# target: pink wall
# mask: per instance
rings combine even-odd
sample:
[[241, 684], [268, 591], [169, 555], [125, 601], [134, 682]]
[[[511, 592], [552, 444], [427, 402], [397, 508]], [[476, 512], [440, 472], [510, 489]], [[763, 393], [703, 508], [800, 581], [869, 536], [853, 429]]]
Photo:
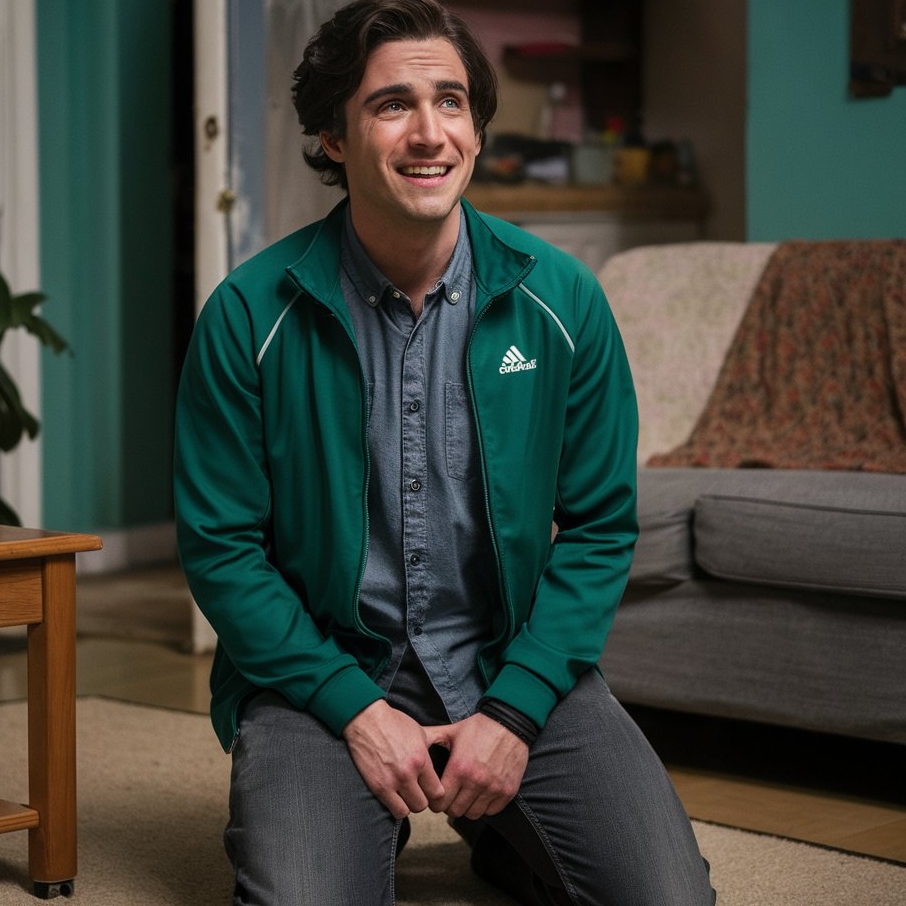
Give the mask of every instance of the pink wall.
[[520, 12], [491, 10], [472, 7], [457, 7], [451, 3], [450, 7], [469, 23], [479, 37], [485, 50], [496, 66], [502, 59], [502, 48], [506, 45], [543, 41], [571, 43], [578, 43], [580, 39], [578, 17], [574, 14], [562, 13]]
[[[515, 90], [515, 81], [504, 72], [502, 64], [504, 46], [543, 42], [578, 44], [580, 40], [580, 29], [578, 17], [575, 13], [549, 12], [524, 12], [493, 10], [450, 4], [451, 8], [466, 20], [478, 36], [487, 54], [498, 70], [501, 86], [501, 109], [509, 103], [528, 103], [532, 101], [540, 108], [544, 102], [544, 84], [539, 82], [531, 86], [535, 93]], [[567, 94], [565, 101], [558, 109], [553, 121], [554, 138], [577, 141], [582, 137], [582, 115], [577, 78], [566, 82]], [[537, 110], [527, 114], [527, 121], [533, 128], [538, 119]], [[507, 121], [512, 121], [512, 111], [508, 111]]]

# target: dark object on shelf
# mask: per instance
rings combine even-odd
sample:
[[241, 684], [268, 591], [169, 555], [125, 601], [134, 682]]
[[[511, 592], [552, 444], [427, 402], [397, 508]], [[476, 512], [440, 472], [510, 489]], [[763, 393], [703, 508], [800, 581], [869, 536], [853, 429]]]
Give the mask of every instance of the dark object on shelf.
[[676, 144], [671, 141], [660, 141], [651, 145], [651, 154], [649, 166], [649, 175], [652, 182], [660, 184], [677, 184], [679, 180], [679, 156]]
[[543, 171], [549, 162], [554, 162], [549, 168], [554, 171], [560, 170], [556, 162], [563, 161], [567, 168], [571, 150], [569, 143], [543, 140], [516, 134], [505, 133], [500, 135], [489, 137], [487, 145], [479, 156], [474, 177], [474, 181], [485, 182], [518, 183], [527, 179], [529, 173]]

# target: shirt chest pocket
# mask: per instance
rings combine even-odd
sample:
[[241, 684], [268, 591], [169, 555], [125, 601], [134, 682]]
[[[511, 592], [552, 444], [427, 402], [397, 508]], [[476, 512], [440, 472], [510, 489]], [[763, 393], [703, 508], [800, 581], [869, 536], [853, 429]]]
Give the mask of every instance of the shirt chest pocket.
[[462, 384], [447, 382], [445, 386], [445, 448], [447, 473], [450, 478], [463, 481], [473, 480], [479, 473], [479, 465], [476, 432], [467, 387]]

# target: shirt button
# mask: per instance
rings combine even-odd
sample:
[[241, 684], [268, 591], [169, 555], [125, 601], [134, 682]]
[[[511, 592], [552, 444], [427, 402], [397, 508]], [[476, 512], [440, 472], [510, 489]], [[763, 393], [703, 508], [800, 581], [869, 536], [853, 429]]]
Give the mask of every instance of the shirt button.
[[367, 302], [372, 306], [376, 305], [378, 300], [377, 300], [376, 296], [370, 294], [367, 298]]
[[422, 634], [423, 630], [422, 625], [418, 625], [414, 627], [413, 631], [414, 635], [418, 636]]
[[454, 304], [459, 301], [461, 297], [461, 293], [458, 291], [453, 291], [450, 296], [450, 301]]
[[410, 483], [410, 488], [414, 491], [418, 491], [422, 488], [421, 482], [417, 479], [413, 479]]
[[416, 554], [412, 554], [409, 559], [410, 564], [414, 565], [418, 565], [420, 562], [420, 557]]
[[409, 405], [409, 410], [412, 412], [416, 412], [420, 409], [420, 405], [419, 401], [412, 401]]

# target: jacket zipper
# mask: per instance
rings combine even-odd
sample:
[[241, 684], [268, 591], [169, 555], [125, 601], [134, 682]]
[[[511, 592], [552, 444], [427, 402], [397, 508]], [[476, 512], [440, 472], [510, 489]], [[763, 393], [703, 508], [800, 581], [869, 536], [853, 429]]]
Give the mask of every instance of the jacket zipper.
[[[361, 431], [363, 455], [365, 467], [363, 494], [363, 553], [360, 559], [359, 573], [356, 582], [352, 604], [355, 623], [361, 633], [389, 646], [389, 640], [368, 628], [361, 619], [359, 605], [359, 598], [369, 551], [370, 523], [368, 504], [368, 495], [370, 483], [370, 453], [368, 445], [368, 427], [369, 413], [367, 384], [358, 353], [358, 349], [354, 338], [343, 325], [343, 330], [354, 349], [358, 366], [363, 405], [362, 410]], [[375, 679], [381, 674], [390, 656], [384, 656], [378, 664], [371, 677]], [[312, 295], [312, 299], [327, 310], [335, 321], [341, 321], [328, 305]]]
[[[476, 404], [471, 354], [474, 338], [481, 320], [492, 305], [508, 292], [512, 292], [525, 276], [530, 266], [507, 288], [490, 298], [487, 304], [480, 311], [473, 326], [467, 349], [467, 375], [471, 407], [476, 428], [481, 466], [486, 513], [497, 570], [498, 579], [504, 608], [505, 623], [500, 633], [481, 651], [492, 649], [509, 636], [513, 636], [515, 627], [515, 615], [508, 589], [505, 582], [499, 543], [490, 503], [488, 479], [482, 432]], [[486, 683], [490, 683], [481, 657], [479, 657], [479, 666]], [[531, 265], [535, 264], [535, 257], [531, 256]]]

